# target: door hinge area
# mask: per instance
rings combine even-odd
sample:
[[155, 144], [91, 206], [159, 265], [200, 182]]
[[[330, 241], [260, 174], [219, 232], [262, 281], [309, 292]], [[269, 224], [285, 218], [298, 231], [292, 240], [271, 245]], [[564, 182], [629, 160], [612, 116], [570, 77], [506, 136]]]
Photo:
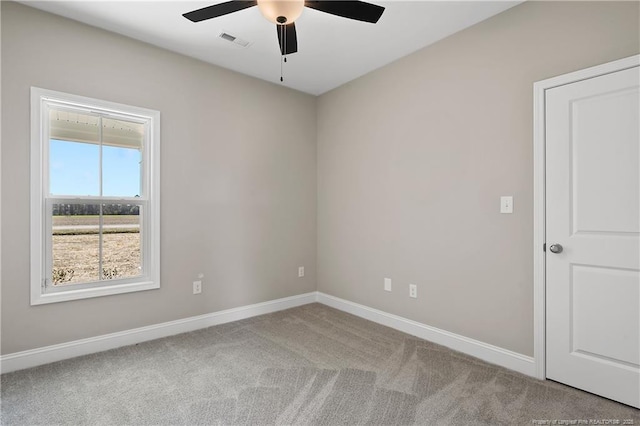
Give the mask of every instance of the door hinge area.
[[46, 290], [47, 284], [48, 279], [47, 278], [43, 278], [45, 279], [42, 279], [42, 291]]
[[546, 243], [543, 243], [543, 252], [546, 252]]

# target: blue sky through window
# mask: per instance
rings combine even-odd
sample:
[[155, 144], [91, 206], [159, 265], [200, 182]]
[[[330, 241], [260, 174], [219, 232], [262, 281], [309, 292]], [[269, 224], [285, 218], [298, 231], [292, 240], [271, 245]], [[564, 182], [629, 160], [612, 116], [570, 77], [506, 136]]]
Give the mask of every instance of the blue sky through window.
[[[56, 195], [99, 196], [99, 170], [100, 146], [96, 144], [72, 142], [52, 139], [50, 143], [50, 193]], [[102, 156], [103, 160], [103, 196], [115, 196], [132, 197], [140, 194], [140, 170], [141, 152], [135, 149], [107, 146], [103, 146]]]

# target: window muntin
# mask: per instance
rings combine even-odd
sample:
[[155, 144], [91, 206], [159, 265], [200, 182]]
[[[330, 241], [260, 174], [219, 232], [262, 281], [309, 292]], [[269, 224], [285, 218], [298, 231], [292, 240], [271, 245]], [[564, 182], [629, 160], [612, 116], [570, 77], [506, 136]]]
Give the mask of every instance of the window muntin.
[[32, 188], [32, 227], [40, 239], [32, 238], [32, 304], [45, 303], [155, 288], [159, 288], [159, 201], [158, 197], [159, 135], [159, 112], [33, 88], [32, 89], [32, 126], [32, 181], [40, 183], [39, 188]]

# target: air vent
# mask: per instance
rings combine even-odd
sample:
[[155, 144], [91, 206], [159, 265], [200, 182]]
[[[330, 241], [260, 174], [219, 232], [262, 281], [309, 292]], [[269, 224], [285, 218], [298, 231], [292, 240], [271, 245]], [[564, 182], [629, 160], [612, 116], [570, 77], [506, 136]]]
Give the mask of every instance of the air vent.
[[248, 47], [251, 43], [245, 40], [241, 39], [226, 32], [219, 33], [219, 37], [225, 40], [233, 43], [244, 48]]
[[220, 36], [222, 39], [232, 42], [234, 42], [236, 39], [237, 38], [229, 34], [225, 33], [221, 33]]

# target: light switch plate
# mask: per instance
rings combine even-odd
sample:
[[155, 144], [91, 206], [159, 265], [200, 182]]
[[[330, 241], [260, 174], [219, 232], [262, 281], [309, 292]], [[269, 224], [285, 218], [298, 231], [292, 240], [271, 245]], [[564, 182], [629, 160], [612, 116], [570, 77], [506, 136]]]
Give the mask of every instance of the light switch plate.
[[385, 278], [384, 281], [384, 290], [389, 292], [392, 291], [392, 283], [391, 279], [387, 278]]
[[509, 214], [513, 213], [513, 196], [501, 196], [500, 201], [500, 213], [505, 214]]

